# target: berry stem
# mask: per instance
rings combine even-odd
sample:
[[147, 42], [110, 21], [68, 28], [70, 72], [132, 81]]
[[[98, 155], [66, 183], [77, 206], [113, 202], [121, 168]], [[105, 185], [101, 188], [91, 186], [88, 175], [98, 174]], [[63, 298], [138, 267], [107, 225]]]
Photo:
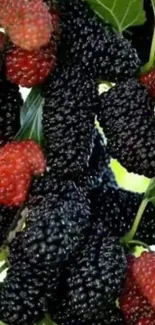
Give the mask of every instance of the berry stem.
[[[150, 71], [154, 64], [155, 58], [155, 25], [154, 27], [152, 41], [150, 53], [149, 60], [142, 68], [141, 71], [142, 74], [147, 73], [149, 71]], [[152, 5], [154, 16], [155, 18], [155, 9], [154, 2], [155, 1], [151, 0], [152, 4]]]
[[142, 242], [138, 240], [132, 240], [128, 242], [128, 245], [136, 245], [141, 246], [145, 248], [150, 251], [150, 248], [148, 244], [147, 246], [147, 244]]
[[142, 67], [141, 72], [142, 74], [147, 72], [150, 71], [154, 64], [155, 56], [155, 26], [154, 29], [152, 43], [151, 48], [150, 55], [148, 63], [147, 63]]
[[131, 243], [131, 242], [133, 239], [136, 233], [140, 222], [144, 212], [148, 203], [148, 199], [146, 198], [144, 199], [143, 199], [138, 210], [137, 214], [132, 227], [130, 231], [122, 238], [121, 237], [121, 242], [122, 244], [126, 244]]

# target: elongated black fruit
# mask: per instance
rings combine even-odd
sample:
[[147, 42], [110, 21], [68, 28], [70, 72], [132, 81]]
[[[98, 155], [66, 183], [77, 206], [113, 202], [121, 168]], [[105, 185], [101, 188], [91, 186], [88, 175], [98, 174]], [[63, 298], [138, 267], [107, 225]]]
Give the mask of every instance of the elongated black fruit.
[[84, 193], [79, 189], [78, 189], [74, 183], [68, 182], [62, 197], [53, 208], [53, 202], [51, 202], [50, 196], [32, 198], [28, 205], [28, 225], [25, 229], [22, 236], [22, 244], [25, 254], [33, 264], [42, 263], [49, 268], [59, 265], [63, 262], [66, 261], [79, 245], [84, 235], [90, 224], [90, 215], [89, 202], [86, 198]]
[[101, 95], [101, 108], [98, 117], [102, 127], [104, 127], [105, 134], [108, 139], [108, 148], [112, 157], [118, 159], [123, 166], [130, 172], [142, 174], [148, 177], [154, 177], [155, 171], [155, 126], [154, 105], [154, 101], [149, 95], [145, 87], [140, 84], [136, 79], [130, 79], [126, 82], [121, 82], [107, 92]]
[[46, 83], [43, 90], [43, 94], [45, 98], [45, 104], [43, 110], [43, 127], [46, 147], [47, 161], [48, 165], [57, 176], [58, 177], [68, 177], [71, 179], [79, 175], [88, 164], [92, 149], [92, 137], [94, 126], [95, 112], [99, 103], [97, 90], [94, 81], [84, 75], [79, 67], [72, 66], [62, 67], [58, 67], [56, 71]]
[[59, 0], [59, 7], [61, 15], [61, 42], [60, 51], [63, 55], [63, 59], [66, 51], [67, 60], [78, 63], [80, 64], [84, 71], [97, 78], [104, 78], [113, 81], [127, 79], [137, 73], [140, 67], [140, 61], [136, 51], [128, 40], [117, 34], [92, 11], [86, 1], [80, 0], [63, 1]]
[[[104, 315], [106, 314], [106, 310], [111, 308], [118, 296], [122, 286], [122, 282], [125, 276], [126, 268], [126, 257], [123, 249], [120, 245], [118, 239], [113, 237], [105, 238], [100, 235], [94, 237], [91, 233], [87, 238], [86, 244], [80, 250], [79, 254], [68, 266], [67, 288], [66, 295], [66, 307], [62, 306], [67, 313], [71, 320], [75, 318], [84, 322], [94, 320], [100, 317], [100, 320], [104, 320]], [[61, 317], [60, 307], [58, 314]], [[55, 321], [57, 316], [53, 316]]]
[[[86, 198], [84, 193], [71, 182], [66, 182], [61, 188], [59, 192], [59, 200], [56, 202], [51, 199], [51, 194], [31, 196], [28, 203], [28, 218], [25, 229], [14, 239], [10, 246], [10, 261], [12, 266], [7, 277], [3, 290], [0, 294], [0, 318], [10, 324], [16, 324], [16, 322], [22, 325], [27, 325], [32, 323], [41, 316], [43, 311], [47, 311], [47, 301], [50, 295], [50, 301], [53, 307], [60, 298], [60, 292], [59, 277], [62, 266], [74, 253], [83, 239], [86, 232], [90, 226], [90, 213], [89, 202]], [[8, 310], [11, 302], [12, 309]]]

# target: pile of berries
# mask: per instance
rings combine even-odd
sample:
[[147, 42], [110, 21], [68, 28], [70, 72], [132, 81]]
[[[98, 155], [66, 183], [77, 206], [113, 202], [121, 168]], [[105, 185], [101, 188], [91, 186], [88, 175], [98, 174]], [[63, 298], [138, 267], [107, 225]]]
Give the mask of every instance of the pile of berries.
[[[34, 0], [1, 0], [0, 11], [0, 26], [4, 29], [0, 34], [0, 246], [7, 248], [8, 271], [4, 282], [0, 289], [0, 320], [9, 325], [31, 325], [42, 320], [46, 316], [58, 325], [155, 325], [155, 253], [146, 250], [138, 259], [130, 255], [130, 245], [134, 243], [133, 238], [126, 244], [124, 235], [129, 232], [140, 210], [144, 195], [127, 191], [119, 187], [110, 166], [111, 157], [116, 158], [131, 172], [153, 177], [155, 173], [155, 128], [153, 79], [155, 74], [149, 71], [149, 84], [147, 75], [141, 75], [141, 52], [139, 47], [135, 48], [134, 41], [116, 33], [111, 26], [99, 18], [91, 9], [86, 0], [59, 0], [55, 5], [53, 1]], [[19, 85], [30, 88], [38, 85], [43, 106], [42, 122], [44, 141], [43, 149], [32, 139], [17, 141], [20, 127], [20, 113], [23, 108], [23, 102], [19, 90]], [[148, 201], [134, 239], [145, 242], [145, 246], [154, 244], [155, 238], [154, 205]], [[98, 86], [98, 79], [110, 81], [113, 85], [109, 91], [99, 95]], [[96, 119], [104, 131], [96, 125]]]

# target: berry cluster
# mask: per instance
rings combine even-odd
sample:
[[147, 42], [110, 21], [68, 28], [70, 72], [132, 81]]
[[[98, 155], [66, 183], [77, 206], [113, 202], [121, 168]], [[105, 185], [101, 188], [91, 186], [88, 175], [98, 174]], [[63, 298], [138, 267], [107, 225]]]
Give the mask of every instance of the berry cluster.
[[[0, 319], [9, 325], [31, 325], [42, 319], [46, 313], [59, 325], [155, 325], [155, 307], [154, 292], [151, 287], [155, 285], [154, 273], [155, 269], [154, 253], [145, 253], [138, 259], [131, 259], [127, 264], [128, 250], [123, 245], [122, 237], [130, 230], [142, 200], [142, 195], [123, 190], [118, 185], [109, 165], [111, 156], [116, 158], [130, 171], [152, 177], [155, 171], [154, 139], [154, 101], [147, 89], [138, 81], [141, 64], [137, 51], [126, 38], [117, 34], [92, 11], [85, 0], [59, 0], [56, 7], [48, 1], [38, 0], [16, 0], [1, 0], [0, 23], [5, 30], [6, 38], [0, 34], [0, 50], [3, 54], [0, 75], [0, 202], [0, 245], [7, 245], [9, 266], [5, 281], [0, 290]], [[18, 87], [14, 83], [29, 87], [39, 84], [43, 98], [43, 112], [42, 121], [45, 144], [45, 154], [33, 140], [12, 141], [19, 128], [22, 102]], [[143, 241], [149, 245], [153, 244], [155, 239], [154, 208], [152, 204], [148, 204], [137, 232], [135, 239]], [[107, 92], [99, 96], [97, 80], [101, 78], [117, 83]], [[104, 130], [107, 142], [100, 128], [96, 126], [96, 117]], [[24, 218], [24, 228], [20, 228]], [[149, 278], [145, 277], [148, 268]], [[57, 52], [57, 66], [55, 59]]]
[[[59, 21], [57, 13], [55, 11], [54, 6], [51, 8], [44, 3], [43, 0], [16, 0], [1, 0], [0, 25], [4, 28], [4, 33], [1, 32], [0, 43], [0, 52], [2, 48], [6, 48], [5, 53], [5, 62], [7, 79], [16, 84], [21, 86], [30, 88], [43, 82], [45, 79], [54, 68], [56, 63], [56, 56], [57, 48], [55, 40], [58, 38], [59, 32]], [[8, 37], [9, 39], [9, 46], [8, 43]]]

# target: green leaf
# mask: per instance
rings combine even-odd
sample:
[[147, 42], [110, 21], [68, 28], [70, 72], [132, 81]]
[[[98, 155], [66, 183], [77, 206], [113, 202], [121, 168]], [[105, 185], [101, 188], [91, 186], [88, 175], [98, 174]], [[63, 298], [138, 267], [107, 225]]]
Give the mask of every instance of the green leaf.
[[26, 100], [21, 111], [21, 127], [19, 131], [16, 135], [14, 139], [14, 140], [18, 140], [31, 139], [35, 141], [40, 145], [44, 145], [43, 133], [42, 126], [42, 111], [44, 103], [44, 100], [41, 95], [40, 87], [34, 87], [31, 91]]
[[121, 33], [129, 27], [143, 24], [145, 21], [145, 12], [143, 9], [143, 0], [85, 0], [88, 1], [93, 10], [104, 20], [108, 21], [117, 31]]
[[152, 5], [154, 14], [155, 17], [155, 0], [151, 0]]
[[8, 250], [4, 249], [0, 252], [0, 262], [5, 261], [7, 261], [7, 257], [8, 253], [7, 255], [7, 251]]
[[45, 315], [45, 318], [40, 322], [36, 324], [33, 325], [56, 325], [51, 319], [49, 315]]
[[155, 178], [153, 178], [150, 182], [149, 186], [148, 187], [148, 188], [145, 193], [144, 198], [148, 200], [148, 202], [152, 202], [155, 207]]

